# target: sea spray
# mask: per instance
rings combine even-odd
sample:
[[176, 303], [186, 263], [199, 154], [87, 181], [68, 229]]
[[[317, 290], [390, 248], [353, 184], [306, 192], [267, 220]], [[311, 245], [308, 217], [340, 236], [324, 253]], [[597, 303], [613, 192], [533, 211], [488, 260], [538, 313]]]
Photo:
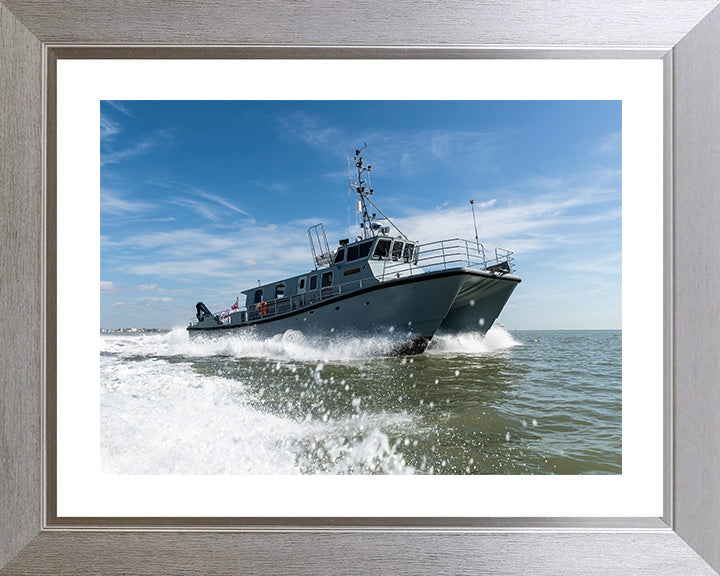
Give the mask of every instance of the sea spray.
[[102, 471], [111, 474], [612, 474], [621, 473], [621, 349], [621, 331], [562, 331], [510, 332], [497, 325], [484, 337], [468, 335], [438, 338], [426, 353], [411, 357], [376, 355], [383, 345], [361, 339], [330, 342], [293, 333], [261, 340], [249, 334], [189, 340], [183, 328], [164, 333], [101, 334], [100, 413]]

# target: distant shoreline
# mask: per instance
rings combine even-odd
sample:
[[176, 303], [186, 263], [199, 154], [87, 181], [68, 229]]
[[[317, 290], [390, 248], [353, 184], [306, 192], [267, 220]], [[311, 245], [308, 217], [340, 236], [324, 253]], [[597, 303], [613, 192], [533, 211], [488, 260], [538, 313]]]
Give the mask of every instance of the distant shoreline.
[[111, 329], [105, 328], [101, 328], [99, 333], [166, 333], [171, 331], [170, 329], [160, 328], [115, 328]]

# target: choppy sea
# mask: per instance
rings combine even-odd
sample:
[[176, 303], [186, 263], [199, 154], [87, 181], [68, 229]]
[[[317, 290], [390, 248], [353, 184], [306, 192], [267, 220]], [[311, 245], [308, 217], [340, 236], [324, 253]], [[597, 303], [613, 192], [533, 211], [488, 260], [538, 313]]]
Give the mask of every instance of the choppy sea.
[[382, 357], [386, 343], [376, 339], [314, 340], [292, 332], [265, 340], [241, 335], [189, 340], [185, 328], [149, 333], [102, 333], [101, 340], [101, 448], [103, 473], [115, 474], [571, 474], [621, 474], [621, 331], [509, 331], [496, 324], [483, 339], [474, 335], [436, 338], [422, 356]]

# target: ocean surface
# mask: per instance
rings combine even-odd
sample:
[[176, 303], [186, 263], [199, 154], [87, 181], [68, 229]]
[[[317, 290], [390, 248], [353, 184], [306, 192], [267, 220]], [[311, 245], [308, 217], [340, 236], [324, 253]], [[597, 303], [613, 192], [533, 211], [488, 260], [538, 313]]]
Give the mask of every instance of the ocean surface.
[[263, 340], [239, 335], [190, 341], [184, 327], [167, 332], [101, 334], [101, 448], [103, 473], [118, 474], [621, 474], [621, 331], [509, 331], [495, 325], [483, 339], [472, 335], [435, 339], [423, 355], [407, 357], [382, 357], [383, 341], [356, 339], [335, 342], [312, 340], [294, 332]]

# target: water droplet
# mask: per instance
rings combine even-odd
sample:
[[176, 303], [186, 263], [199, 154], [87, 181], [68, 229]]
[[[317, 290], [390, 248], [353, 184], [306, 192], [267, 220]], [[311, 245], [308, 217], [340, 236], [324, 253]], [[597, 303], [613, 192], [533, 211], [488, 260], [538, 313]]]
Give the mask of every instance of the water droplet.
[[484, 326], [485, 322], [485, 319], [484, 318], [480, 318], [478, 322], [480, 326]]
[[455, 376], [459, 376], [460, 373], [459, 370], [456, 370], [455, 372]]
[[471, 299], [469, 303], [470, 305], [471, 306], [475, 306], [475, 300], [473, 299]]
[[509, 441], [510, 439], [510, 434], [509, 430], [506, 434], [505, 439], [506, 437], [506, 441]]

